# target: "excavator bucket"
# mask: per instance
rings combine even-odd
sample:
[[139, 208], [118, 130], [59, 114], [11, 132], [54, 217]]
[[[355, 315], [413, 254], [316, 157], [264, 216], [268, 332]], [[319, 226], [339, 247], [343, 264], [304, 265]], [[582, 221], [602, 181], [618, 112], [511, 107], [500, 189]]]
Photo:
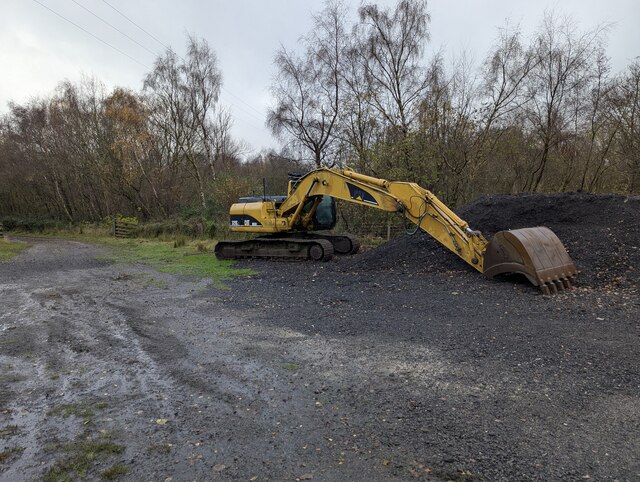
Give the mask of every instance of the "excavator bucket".
[[489, 279], [504, 273], [521, 273], [534, 285], [539, 287], [545, 295], [549, 295], [571, 288], [577, 275], [577, 269], [562, 243], [553, 231], [545, 227], [534, 227], [498, 232], [489, 243], [485, 252], [484, 263], [484, 273]]

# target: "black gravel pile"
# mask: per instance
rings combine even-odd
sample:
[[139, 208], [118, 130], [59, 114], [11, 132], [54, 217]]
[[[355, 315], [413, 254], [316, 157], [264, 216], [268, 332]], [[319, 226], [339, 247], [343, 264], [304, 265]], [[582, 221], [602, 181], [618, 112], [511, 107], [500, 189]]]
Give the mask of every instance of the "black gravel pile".
[[[616, 195], [599, 195], [576, 193], [554, 194], [527, 194], [516, 195], [493, 195], [481, 197], [458, 210], [458, 214], [470, 224], [472, 228], [481, 230], [489, 240], [497, 231], [537, 226], [547, 226], [555, 232], [564, 244], [579, 269], [579, 285], [593, 287], [639, 286], [638, 272], [640, 261], [640, 197], [628, 197]], [[358, 271], [376, 270], [415, 273], [458, 271], [473, 271], [465, 263], [440, 245], [426, 234], [419, 232], [412, 236], [406, 235], [341, 263], [344, 269]]]

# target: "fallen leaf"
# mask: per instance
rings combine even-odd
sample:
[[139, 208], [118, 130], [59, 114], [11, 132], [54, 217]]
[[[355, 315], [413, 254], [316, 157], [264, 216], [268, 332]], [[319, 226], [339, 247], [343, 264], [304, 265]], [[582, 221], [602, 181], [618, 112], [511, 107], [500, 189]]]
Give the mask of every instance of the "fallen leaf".
[[161, 419], [156, 419], [156, 423], [159, 425], [166, 425], [168, 423], [168, 419], [163, 419], [159, 418]]

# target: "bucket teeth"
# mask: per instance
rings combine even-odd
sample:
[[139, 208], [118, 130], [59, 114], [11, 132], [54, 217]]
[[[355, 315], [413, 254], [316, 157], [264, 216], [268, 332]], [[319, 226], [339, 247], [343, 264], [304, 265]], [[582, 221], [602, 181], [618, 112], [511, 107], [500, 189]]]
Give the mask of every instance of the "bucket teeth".
[[544, 295], [556, 294], [574, 288], [572, 283], [575, 278], [576, 277], [570, 276], [566, 277], [563, 277], [545, 282], [540, 284], [540, 288]]

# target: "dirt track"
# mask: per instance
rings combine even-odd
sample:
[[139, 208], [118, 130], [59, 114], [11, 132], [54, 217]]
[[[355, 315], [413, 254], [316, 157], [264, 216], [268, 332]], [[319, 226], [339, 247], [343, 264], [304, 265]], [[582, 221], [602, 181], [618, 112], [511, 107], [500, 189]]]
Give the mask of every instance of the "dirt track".
[[101, 249], [69, 241], [34, 241], [34, 247], [0, 267], [0, 357], [2, 381], [0, 396], [0, 451], [10, 454], [0, 462], [0, 481], [31, 480], [61, 466], [88, 441], [108, 441], [119, 449], [98, 458], [87, 474], [91, 480], [116, 463], [127, 468], [127, 480], [293, 480], [312, 476], [314, 480], [588, 480], [639, 480], [640, 474], [639, 302], [636, 292], [596, 292], [584, 287], [554, 298], [542, 297], [528, 285], [488, 281], [473, 272], [412, 273], [353, 271], [348, 261], [316, 265], [307, 263], [241, 263], [255, 268], [259, 274], [231, 282], [229, 291], [157, 272], [143, 265], [122, 265], [99, 260]]

